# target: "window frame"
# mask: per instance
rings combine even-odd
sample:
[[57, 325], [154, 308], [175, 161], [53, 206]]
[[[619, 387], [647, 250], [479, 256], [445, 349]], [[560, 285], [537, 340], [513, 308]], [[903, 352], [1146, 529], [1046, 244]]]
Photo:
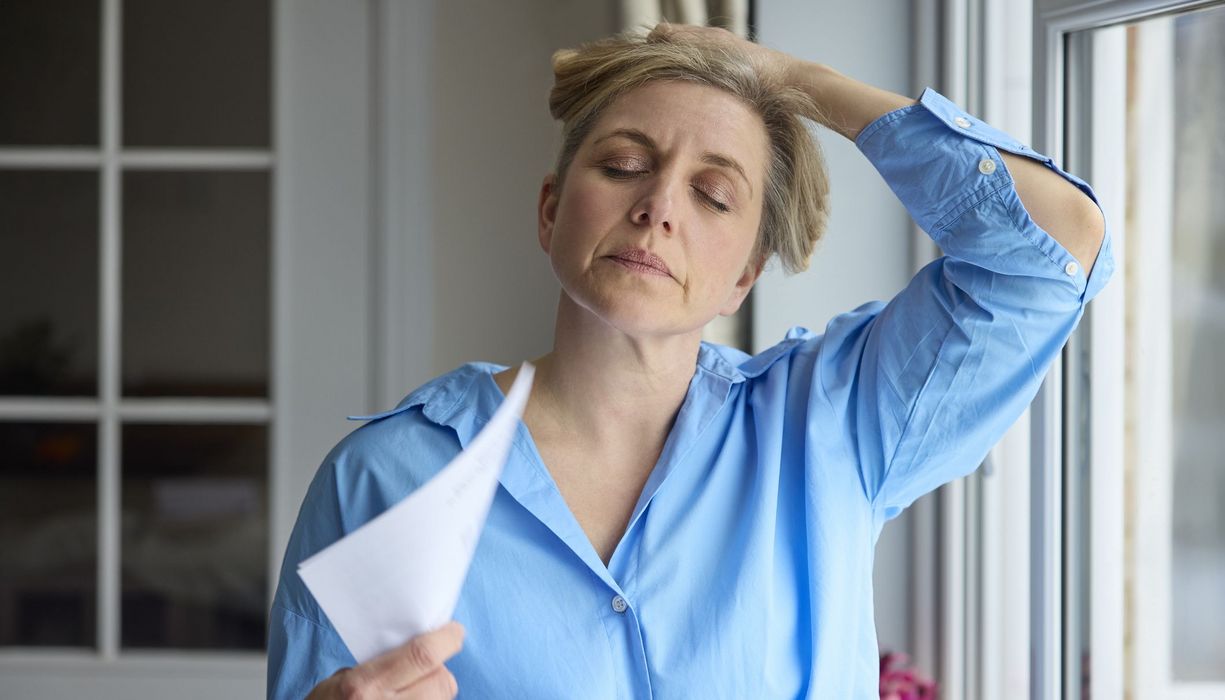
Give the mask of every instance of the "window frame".
[[[1174, 682], [1170, 675], [1169, 558], [1170, 479], [1153, 479], [1143, 473], [1132, 477], [1152, 488], [1137, 503], [1133, 560], [1126, 561], [1124, 490], [1124, 353], [1124, 313], [1144, 313], [1144, 309], [1126, 309], [1123, 284], [1109, 284], [1091, 306], [1064, 354], [1062, 380], [1049, 377], [1036, 404], [1044, 411], [1041, 434], [1035, 434], [1034, 479], [1050, 483], [1033, 501], [1035, 520], [1041, 515], [1051, 530], [1033, 549], [1034, 563], [1043, 574], [1036, 576], [1031, 628], [1035, 631], [1034, 697], [1071, 697], [1077, 693], [1077, 634], [1087, 634], [1092, 656], [1092, 692], [1101, 697], [1122, 697], [1128, 684], [1137, 697], [1200, 700], [1225, 698], [1225, 683]], [[1093, 42], [1085, 42], [1083, 32], [1221, 4], [1219, 0], [1034, 0], [1034, 109], [1035, 147], [1062, 159], [1091, 182], [1106, 212], [1119, 212], [1110, 222], [1116, 267], [1121, 275], [1127, 263], [1129, 230], [1123, 215], [1127, 182], [1118, 161], [1126, 142], [1119, 120], [1105, 117], [1124, 109], [1125, 71], [1109, 69], [1125, 56], [1124, 36], [1098, 32]], [[1137, 580], [1133, 642], [1163, 661], [1140, 668], [1127, 668], [1125, 650], [1125, 581], [1130, 577]], [[1150, 310], [1169, 305], [1168, 266], [1145, 250], [1143, 278], [1161, 277], [1144, 296], [1142, 305]], [[1076, 555], [1076, 527], [1085, 527], [1089, 553], [1088, 611], [1081, 609], [1085, 601], [1073, 597], [1083, 583], [1061, 565]], [[1151, 449], [1168, 448], [1171, 436], [1167, 426], [1153, 426], [1145, 440]], [[1089, 475], [1089, 493], [1076, 505], [1076, 468]], [[1070, 413], [1087, 408], [1088, 423], [1082, 426], [1058, 416], [1065, 409]], [[1158, 366], [1169, 351], [1167, 337], [1150, 349]], [[1149, 214], [1153, 222], [1169, 216], [1168, 202]], [[1076, 374], [1084, 371], [1088, 390], [1076, 386]], [[1089, 94], [1088, 103], [1068, 98], [1069, 94]], [[1087, 450], [1087, 464], [1078, 464], [1078, 451]], [[1088, 629], [1078, 630], [1077, 619], [1087, 620]], [[1073, 487], [1063, 494], [1059, 484]]]
[[[248, 697], [265, 692], [265, 651], [121, 650], [119, 634], [119, 435], [123, 422], [256, 422], [268, 426], [268, 602], [272, 599], [288, 538], [306, 489], [324, 455], [353, 427], [342, 416], [380, 406], [374, 388], [383, 384], [375, 370], [378, 356], [374, 301], [383, 285], [374, 240], [379, 234], [372, 213], [375, 141], [372, 123], [376, 17], [370, 4], [271, 0], [272, 94], [270, 144], [268, 149], [126, 149], [119, 146], [121, 0], [96, 0], [101, 3], [101, 139], [97, 147], [0, 147], [0, 167], [96, 170], [100, 181], [99, 388], [94, 397], [0, 397], [0, 420], [97, 421], [99, 434], [98, 631], [95, 648], [0, 648], [0, 687], [17, 698]], [[265, 169], [271, 177], [271, 215], [269, 393], [266, 399], [184, 398], [158, 399], [120, 398], [119, 362], [120, 177], [129, 168]]]
[[[915, 656], [921, 667], [935, 669], [943, 697], [955, 700], [984, 697], [1024, 697], [1030, 694], [1030, 509], [1031, 411], [1019, 418], [974, 473], [938, 488], [935, 498], [922, 498], [912, 505], [914, 550], [923, 554], [917, 558], [911, 609]], [[930, 84], [972, 113], [1021, 140], [1029, 141], [1031, 101], [1030, 76], [1028, 54], [1032, 43], [1027, 29], [1032, 17], [1031, 0], [924, 0], [915, 7], [916, 17], [932, 24], [916, 37], [915, 90]], [[913, 246], [913, 266], [915, 271], [939, 255], [934, 243], [916, 227]]]

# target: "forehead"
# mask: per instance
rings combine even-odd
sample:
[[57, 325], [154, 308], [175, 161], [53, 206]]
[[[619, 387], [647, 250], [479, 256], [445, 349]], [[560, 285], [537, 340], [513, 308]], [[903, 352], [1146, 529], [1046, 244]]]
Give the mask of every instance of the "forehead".
[[759, 115], [741, 99], [719, 88], [686, 81], [653, 81], [623, 94], [603, 111], [590, 133], [596, 140], [604, 133], [626, 128], [641, 130], [664, 149], [690, 147], [702, 151], [727, 153], [746, 164], [753, 163], [763, 166], [768, 148], [768, 137], [764, 123]]

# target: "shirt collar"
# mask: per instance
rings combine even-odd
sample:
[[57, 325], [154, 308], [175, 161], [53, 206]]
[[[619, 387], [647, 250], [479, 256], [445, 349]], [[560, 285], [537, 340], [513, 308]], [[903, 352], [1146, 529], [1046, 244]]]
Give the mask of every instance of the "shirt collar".
[[[755, 359], [725, 346], [702, 343], [688, 390], [656, 466], [648, 478], [627, 526], [627, 533], [632, 530], [653, 497], [725, 405], [735, 386], [762, 371], [783, 354], [774, 348]], [[453, 428], [462, 449], [466, 448], [492, 416], [505, 398], [491, 375], [506, 369], [503, 365], [488, 363], [468, 363], [431, 381], [409, 394], [395, 409], [374, 415], [349, 417], [361, 420], [379, 420], [419, 407], [424, 417], [436, 424]], [[520, 424], [518, 437], [511, 446], [522, 458], [509, 460], [498, 480], [508, 493], [553, 532], [604, 581], [618, 591], [618, 585], [611, 572], [624, 564], [625, 554], [618, 548], [608, 569], [604, 566], [572, 514], [566, 509], [546, 468], [532, 449], [526, 427]]]
[[[491, 376], [505, 370], [508, 366], [486, 362], [471, 362], [463, 365], [426, 383], [406, 396], [394, 409], [374, 414], [348, 416], [350, 420], [380, 420], [420, 406], [425, 417], [437, 424], [454, 428], [464, 448], [493, 415], [503, 398]], [[703, 341], [700, 345], [694, 374], [704, 373], [715, 384], [706, 388], [725, 398], [733, 385], [757, 376], [802, 341], [805, 329], [797, 327], [789, 331], [784, 341], [755, 356], [750, 356], [736, 349]]]

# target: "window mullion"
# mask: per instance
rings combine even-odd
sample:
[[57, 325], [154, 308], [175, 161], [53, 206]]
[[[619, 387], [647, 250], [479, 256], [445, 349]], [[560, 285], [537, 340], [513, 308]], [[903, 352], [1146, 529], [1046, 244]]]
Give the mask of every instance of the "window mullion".
[[88, 148], [48, 147], [0, 147], [0, 168], [10, 169], [46, 169], [53, 170], [76, 169], [94, 169], [100, 167], [103, 161], [98, 149]]
[[[1093, 312], [1088, 318], [1090, 380], [1087, 397], [1091, 407], [1089, 428], [1090, 492], [1090, 644], [1092, 663], [1092, 693], [1098, 697], [1124, 697], [1125, 581], [1125, 457], [1125, 354], [1118, 349], [1126, 347], [1124, 294], [1125, 278], [1107, 286], [1093, 304]], [[1092, 109], [1088, 133], [1080, 136], [1090, 141], [1087, 169], [1106, 212], [1124, 212], [1126, 199], [1125, 122], [1119, 116], [1126, 113], [1126, 30], [1121, 26], [1095, 32], [1089, 48], [1092, 71], [1090, 94]], [[1121, 279], [1126, 266], [1127, 217], [1117, 215], [1110, 223], [1113, 253]]]
[[1061, 438], [1063, 373], [1061, 361], [1052, 365], [1031, 408], [1031, 604], [1031, 643], [1035, 649], [1031, 671], [1031, 697], [1036, 699], [1061, 697], [1062, 619], [1062, 442]]
[[101, 414], [99, 422], [98, 595], [98, 644], [101, 657], [109, 661], [117, 657], [119, 644], [120, 564], [119, 538], [120, 460], [118, 401], [120, 337], [120, 244], [121, 199], [119, 163], [120, 87], [120, 0], [103, 0], [101, 95], [102, 106], [101, 240], [99, 306], [101, 338], [99, 358], [99, 380]]

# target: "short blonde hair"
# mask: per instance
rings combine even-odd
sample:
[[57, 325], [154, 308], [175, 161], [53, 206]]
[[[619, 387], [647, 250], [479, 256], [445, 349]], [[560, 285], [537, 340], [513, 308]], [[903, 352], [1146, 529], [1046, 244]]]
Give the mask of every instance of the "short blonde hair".
[[640, 33], [624, 33], [553, 53], [552, 61], [555, 80], [549, 99], [550, 114], [563, 123], [562, 143], [555, 170], [559, 189], [578, 149], [604, 110], [624, 93], [654, 80], [684, 80], [719, 88], [743, 100], [762, 118], [768, 135], [770, 150], [763, 200], [763, 215], [752, 260], [763, 263], [776, 254], [787, 273], [806, 270], [815, 246], [827, 224], [829, 204], [828, 174], [820, 148], [800, 117], [817, 114], [813, 99], [798, 89], [782, 85], [759, 73], [744, 54], [719, 46], [669, 40], [667, 36], [650, 38]]

